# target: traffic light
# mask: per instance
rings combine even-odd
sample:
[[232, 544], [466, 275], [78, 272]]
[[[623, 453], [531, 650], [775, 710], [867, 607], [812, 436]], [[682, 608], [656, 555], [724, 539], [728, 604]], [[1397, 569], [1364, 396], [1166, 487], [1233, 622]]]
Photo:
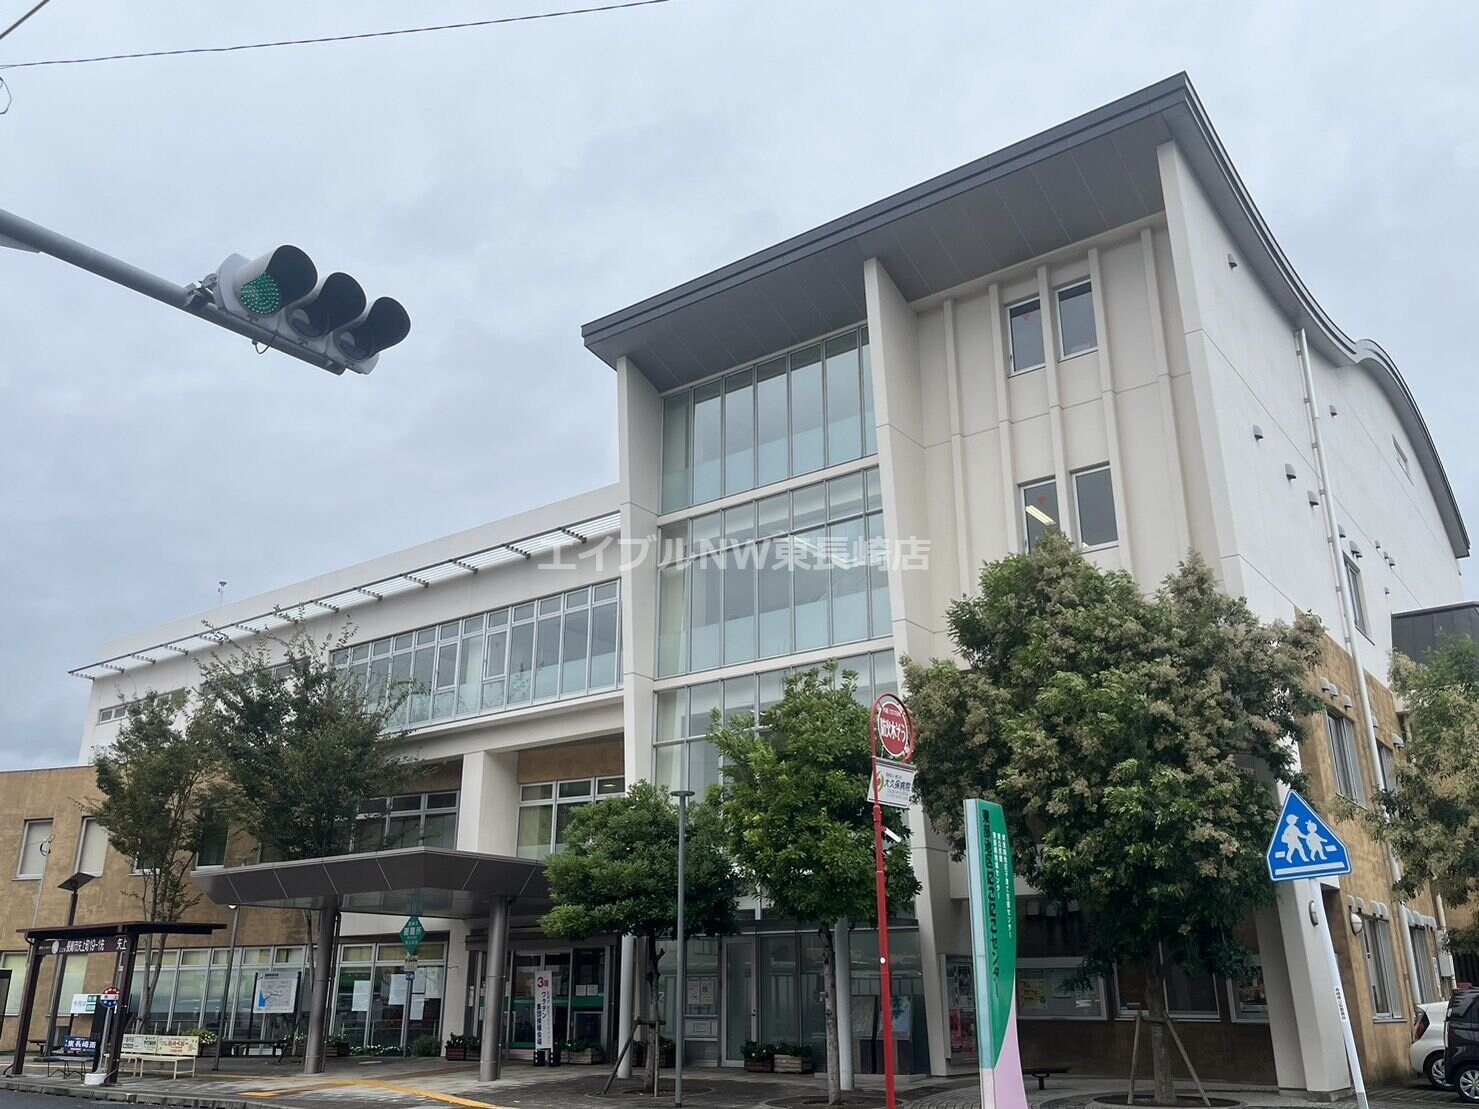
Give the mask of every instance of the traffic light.
[[341, 374], [345, 368], [368, 375], [383, 351], [402, 341], [410, 331], [410, 317], [399, 301], [383, 296], [367, 307], [367, 297], [358, 281], [344, 272], [331, 273], [320, 283], [315, 265], [307, 253], [294, 245], [283, 245], [252, 261], [233, 254], [220, 265], [213, 290], [217, 308], [274, 332], [278, 338], [313, 355], [307, 359]]

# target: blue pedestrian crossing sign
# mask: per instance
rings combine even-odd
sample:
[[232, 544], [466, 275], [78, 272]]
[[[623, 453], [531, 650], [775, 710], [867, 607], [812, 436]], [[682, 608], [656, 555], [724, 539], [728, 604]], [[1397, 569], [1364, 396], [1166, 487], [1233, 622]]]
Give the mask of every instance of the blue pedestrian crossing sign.
[[1299, 794], [1291, 790], [1286, 798], [1267, 852], [1267, 864], [1271, 879], [1276, 882], [1349, 874], [1352, 869], [1349, 853], [1343, 842]]

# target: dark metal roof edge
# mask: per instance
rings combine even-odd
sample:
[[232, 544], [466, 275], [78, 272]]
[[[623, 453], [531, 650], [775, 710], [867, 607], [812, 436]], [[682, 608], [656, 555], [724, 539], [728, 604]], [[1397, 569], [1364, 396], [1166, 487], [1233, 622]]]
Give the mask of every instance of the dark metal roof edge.
[[1393, 620], [1428, 616], [1468, 609], [1479, 609], [1479, 600], [1466, 600], [1463, 601], [1402, 612], [1394, 612], [1391, 617]]
[[1215, 130], [1202, 103], [1188, 80], [1185, 85], [1184, 105], [1207, 151], [1212, 155], [1244, 222], [1253, 232], [1278, 273], [1322, 337], [1355, 364], [1372, 372], [1377, 384], [1392, 403], [1400, 422], [1418, 451], [1419, 461], [1434, 497], [1455, 557], [1464, 558], [1470, 554], [1470, 541], [1462, 513], [1431, 434], [1412, 393], [1392, 358], [1372, 339], [1354, 340], [1334, 322], [1299, 276], [1258, 209]]
[[821, 251], [841, 240], [854, 237], [970, 189], [1028, 167], [1073, 146], [1183, 102], [1190, 90], [1189, 78], [1182, 72], [989, 154], [660, 293], [583, 325], [580, 333], [588, 349], [626, 330]]

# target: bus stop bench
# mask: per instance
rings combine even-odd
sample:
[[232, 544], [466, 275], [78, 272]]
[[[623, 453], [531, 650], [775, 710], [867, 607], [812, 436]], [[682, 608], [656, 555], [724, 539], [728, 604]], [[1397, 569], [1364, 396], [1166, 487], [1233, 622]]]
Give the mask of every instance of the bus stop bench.
[[145, 1064], [168, 1064], [172, 1071], [172, 1079], [178, 1078], [181, 1064], [189, 1063], [189, 1076], [195, 1077], [197, 1054], [181, 1055], [134, 1052], [122, 1052], [119, 1057], [121, 1064], [134, 1064], [134, 1075], [141, 1078]]
[[274, 1039], [228, 1039], [223, 1045], [223, 1054], [229, 1057], [235, 1057], [249, 1055], [252, 1048], [267, 1048], [273, 1056], [281, 1059], [285, 1054], [289, 1041], [285, 1038]]
[[1041, 1067], [1024, 1068], [1024, 1073], [1035, 1077], [1038, 1082], [1039, 1090], [1044, 1090], [1047, 1077], [1051, 1075], [1059, 1075], [1067, 1073], [1071, 1069], [1066, 1066], [1047, 1066]]
[[86, 1069], [85, 1065], [91, 1062], [91, 1056], [59, 1054], [42, 1055], [39, 1060], [46, 1068], [46, 1075], [50, 1077], [59, 1074], [65, 1077], [73, 1077], [82, 1078]]

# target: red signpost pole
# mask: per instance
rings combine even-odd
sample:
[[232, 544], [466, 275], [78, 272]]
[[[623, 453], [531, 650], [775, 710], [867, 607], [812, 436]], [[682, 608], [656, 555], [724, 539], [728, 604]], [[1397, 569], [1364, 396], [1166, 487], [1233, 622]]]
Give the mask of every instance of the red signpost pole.
[[870, 729], [872, 748], [872, 780], [877, 908], [880, 962], [880, 973], [884, 1066], [887, 1109], [896, 1109], [896, 1059], [893, 1035], [891, 967], [889, 946], [883, 815], [878, 783], [878, 702], [875, 702], [870, 717]]

